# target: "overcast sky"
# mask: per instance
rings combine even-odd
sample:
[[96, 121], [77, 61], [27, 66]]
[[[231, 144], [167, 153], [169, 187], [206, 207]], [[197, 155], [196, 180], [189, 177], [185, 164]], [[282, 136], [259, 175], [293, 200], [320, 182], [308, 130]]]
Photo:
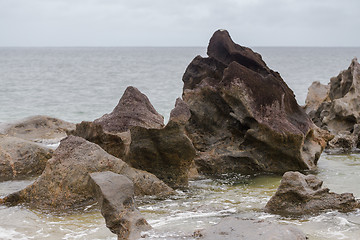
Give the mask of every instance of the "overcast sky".
[[249, 46], [360, 46], [360, 0], [125, 0], [0, 0], [0, 46], [206, 46], [213, 32], [218, 29], [227, 29], [235, 41], [242, 45]]

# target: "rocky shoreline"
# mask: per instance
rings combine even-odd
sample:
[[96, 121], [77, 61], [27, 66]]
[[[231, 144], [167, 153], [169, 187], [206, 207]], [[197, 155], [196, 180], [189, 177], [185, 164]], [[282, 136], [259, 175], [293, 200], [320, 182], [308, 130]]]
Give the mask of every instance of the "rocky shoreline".
[[[313, 175], [301, 174], [316, 171], [318, 159], [323, 151], [347, 152], [356, 150], [360, 145], [360, 93], [360, 66], [355, 58], [349, 68], [330, 80], [328, 87], [315, 82], [310, 88], [305, 108], [299, 106], [292, 91], [278, 73], [269, 68], [258, 53], [233, 42], [228, 32], [224, 30], [217, 30], [210, 40], [206, 57], [197, 56], [188, 66], [182, 79], [184, 83], [182, 98], [177, 99], [167, 124], [145, 95], [133, 86], [128, 87], [113, 111], [92, 122], [71, 123], [45, 116], [36, 116], [15, 123], [0, 125], [0, 181], [38, 176], [34, 183], [24, 189], [0, 199], [0, 203], [8, 205], [24, 204], [29, 207], [50, 211], [63, 211], [98, 202], [109, 229], [121, 239], [138, 239], [141, 232], [152, 228], [136, 208], [133, 199], [135, 195], [152, 195], [162, 199], [174, 194], [174, 189], [187, 189], [189, 179], [204, 175], [214, 176], [218, 174], [231, 173], [250, 175], [267, 173], [284, 175], [277, 192], [264, 207], [264, 211], [286, 216], [291, 215], [317, 214], [331, 209], [346, 212], [360, 209], [360, 202], [351, 193], [335, 194], [322, 187], [322, 182]], [[242, 226], [223, 239], [233, 239], [237, 236], [248, 236], [242, 239], [265, 239], [270, 236], [280, 239], [306, 239], [305, 234], [294, 228], [285, 231], [290, 235], [282, 235], [275, 224], [242, 220], [235, 224], [235, 219], [226, 220], [196, 236], [201, 239], [214, 239], [229, 226], [228, 221], [233, 222], [231, 227]], [[47, 145], [61, 141], [55, 151]]]

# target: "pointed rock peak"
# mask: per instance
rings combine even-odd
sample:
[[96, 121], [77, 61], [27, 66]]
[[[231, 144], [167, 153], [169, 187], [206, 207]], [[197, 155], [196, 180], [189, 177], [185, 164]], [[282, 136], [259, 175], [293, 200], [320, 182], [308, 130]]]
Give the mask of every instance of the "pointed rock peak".
[[100, 118], [95, 120], [94, 122], [101, 125], [105, 131], [118, 133], [127, 131], [131, 126], [139, 126], [147, 128], [162, 128], [164, 125], [164, 120], [163, 116], [158, 113], [150, 102], [146, 95], [142, 93], [135, 87], [129, 86], [125, 91], [118, 104], [110, 114], [106, 114]]
[[171, 111], [170, 116], [170, 121], [172, 121], [185, 124], [189, 119], [190, 119], [191, 115], [189, 108], [185, 102], [180, 98], [178, 98], [176, 99], [175, 108]]
[[208, 56], [213, 58], [226, 65], [228, 65], [232, 62], [235, 61], [240, 64], [248, 68], [257, 72], [264, 72], [269, 73], [270, 71], [263, 60], [260, 54], [254, 52], [249, 48], [241, 46], [233, 42], [228, 31], [224, 30], [217, 30], [213, 35], [210, 40], [207, 51]]

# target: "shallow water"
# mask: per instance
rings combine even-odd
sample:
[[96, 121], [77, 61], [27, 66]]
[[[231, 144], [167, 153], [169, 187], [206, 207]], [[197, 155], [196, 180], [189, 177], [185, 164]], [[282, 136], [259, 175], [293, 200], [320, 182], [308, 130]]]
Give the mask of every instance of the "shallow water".
[[[144, 216], [153, 227], [151, 231], [142, 234], [145, 239], [196, 239], [192, 236], [195, 230], [200, 230], [218, 222], [225, 216], [236, 215], [244, 218], [259, 219], [265, 219], [284, 224], [295, 226], [304, 231], [310, 239], [318, 240], [329, 239], [358, 239], [360, 235], [360, 211], [348, 213], [340, 213], [336, 211], [329, 211], [316, 216], [307, 216], [297, 219], [286, 218], [276, 215], [266, 213], [262, 210], [266, 203], [275, 192], [279, 184], [281, 177], [272, 175], [262, 175], [254, 177], [235, 175], [225, 175], [218, 179], [211, 179], [207, 178], [191, 181], [188, 191], [178, 191], [176, 195], [166, 200], [158, 200], [150, 198], [137, 198], [138, 207]], [[105, 221], [95, 206], [90, 206], [84, 211], [68, 215], [57, 216], [43, 213], [20, 206], [10, 207], [0, 206], [0, 239], [110, 239], [115, 240], [116, 236], [105, 227]], [[317, 175], [330, 190], [338, 193], [351, 192], [358, 198], [360, 197], [360, 189], [357, 185], [360, 181], [360, 154], [342, 155], [331, 155], [323, 154], [319, 162], [319, 169]], [[0, 197], [23, 187], [33, 181], [12, 181], [0, 183]]]

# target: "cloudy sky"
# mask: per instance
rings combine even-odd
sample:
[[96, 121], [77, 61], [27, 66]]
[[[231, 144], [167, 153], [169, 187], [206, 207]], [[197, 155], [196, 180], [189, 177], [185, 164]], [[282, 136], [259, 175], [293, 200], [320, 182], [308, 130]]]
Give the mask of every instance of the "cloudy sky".
[[206, 46], [213, 32], [217, 29], [227, 29], [235, 41], [246, 46], [360, 46], [360, 0], [354, 0], [182, 0], [11, 0], [0, 0], [0, 46]]

